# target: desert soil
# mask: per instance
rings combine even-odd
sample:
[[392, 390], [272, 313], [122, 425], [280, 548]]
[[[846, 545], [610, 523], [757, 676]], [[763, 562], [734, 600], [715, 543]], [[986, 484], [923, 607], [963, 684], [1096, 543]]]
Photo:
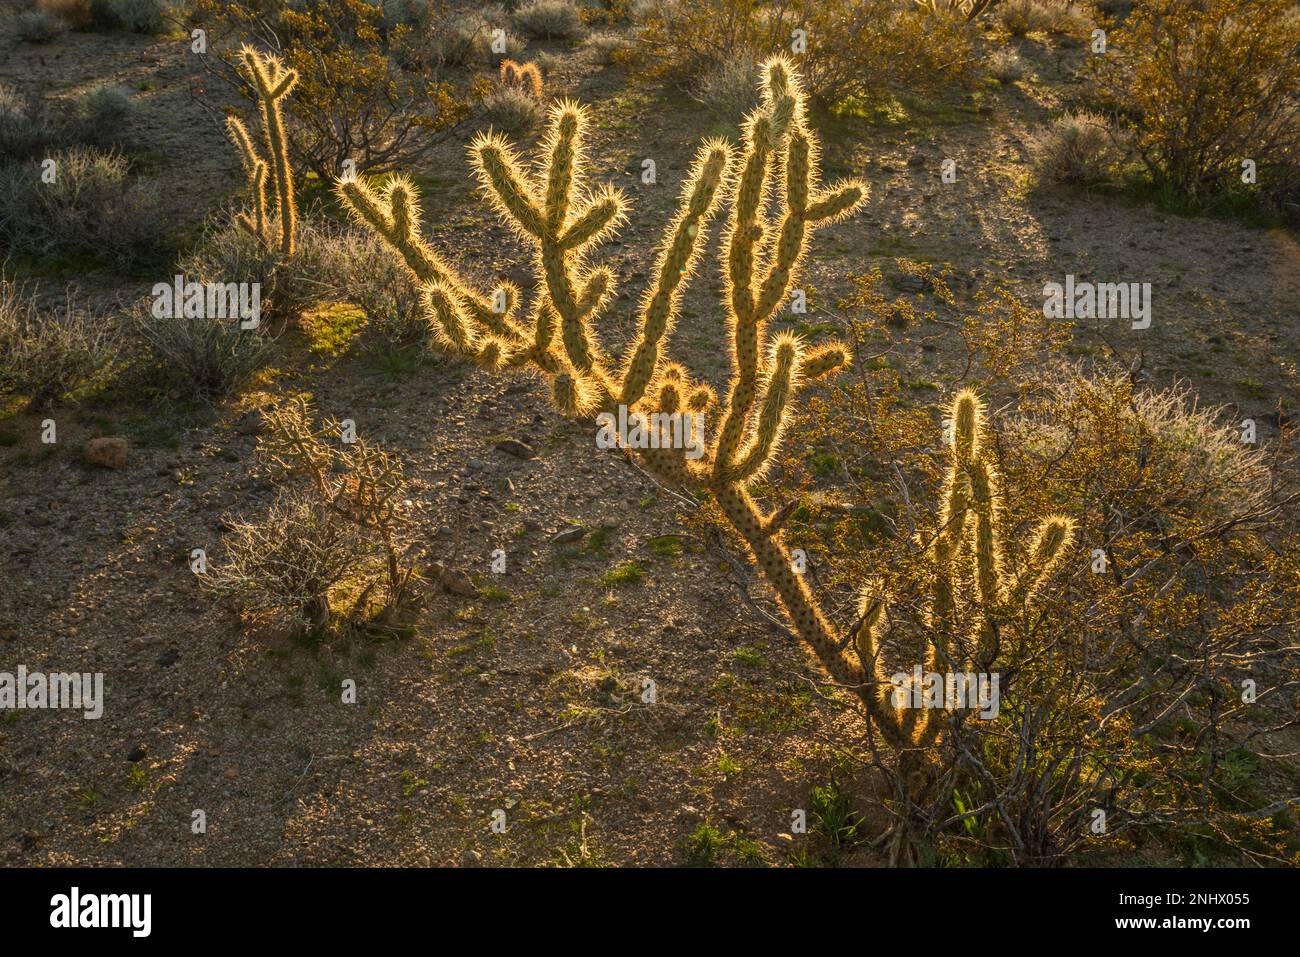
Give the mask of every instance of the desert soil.
[[[292, 332], [260, 388], [217, 409], [197, 412], [96, 400], [57, 409], [58, 445], [39, 444], [39, 416], [9, 408], [0, 428], [0, 596], [0, 669], [103, 671], [107, 713], [97, 722], [69, 712], [9, 712], [0, 723], [0, 863], [239, 865], [683, 864], [697, 860], [690, 837], [706, 822], [722, 834], [720, 864], [879, 863], [869, 846], [837, 858], [821, 838], [790, 835], [790, 816], [841, 764], [837, 742], [861, 742], [865, 729], [799, 646], [769, 630], [686, 527], [680, 506], [615, 453], [596, 451], [591, 432], [554, 414], [539, 380], [507, 378], [440, 360], [394, 359], [363, 335], [339, 355], [321, 355]], [[1043, 281], [1081, 274], [1152, 282], [1157, 318], [1146, 332], [1116, 322], [1078, 330], [1077, 353], [1145, 354], [1144, 371], [1158, 385], [1187, 377], [1206, 400], [1265, 421], [1279, 395], [1295, 406], [1300, 249], [1288, 233], [1168, 214], [1108, 197], [1028, 191], [1027, 138], [1068, 92], [1055, 52], [1031, 41], [1022, 48], [1034, 75], [1010, 87], [987, 89], [981, 110], [918, 112], [898, 123], [841, 116], [827, 125], [826, 178], [855, 173], [872, 183], [865, 213], [817, 234], [803, 285], [815, 291], [806, 321], [836, 323], [847, 274], [894, 269], [895, 256], [948, 266], [960, 294], [998, 276], [1038, 303]], [[248, 625], [201, 589], [187, 564], [193, 547], [218, 557], [225, 522], [264, 509], [274, 491], [254, 461], [258, 408], [299, 391], [404, 458], [426, 557], [466, 572], [484, 588], [478, 598], [434, 592], [408, 640], [304, 643]], [[197, 223], [236, 186], [237, 160], [190, 91], [202, 75], [182, 40], [74, 33], [34, 48], [0, 25], [0, 81], [68, 97], [104, 81], [129, 88], [139, 108], [133, 133], [184, 223]], [[626, 341], [657, 238], [698, 140], [736, 128], [676, 93], [630, 89], [624, 72], [560, 44], [531, 44], [562, 57], [548, 87], [593, 106], [592, 174], [626, 188], [634, 203], [630, 222], [607, 252], [624, 290], [602, 333], [615, 351]], [[470, 127], [421, 168], [428, 234], [479, 278], [520, 274], [521, 248], [479, 199], [463, 159]], [[677, 334], [675, 352], [719, 387], [727, 371], [715, 265], [697, 279]], [[927, 323], [916, 332], [941, 344], [910, 356], [912, 376], [949, 385], [961, 372], [961, 350], [950, 327]], [[80, 446], [100, 434], [130, 439], [129, 467], [117, 472], [85, 466]], [[106, 301], [138, 299], [153, 282], [100, 273], [82, 278], [82, 288]], [[522, 460], [493, 447], [502, 435], [530, 442], [538, 455]], [[631, 560], [645, 572], [639, 581], [613, 586], [601, 577]], [[588, 529], [580, 542], [553, 545], [553, 534], [572, 523]], [[641, 159], [656, 159], [658, 183], [641, 184]], [[942, 184], [939, 163], [956, 159], [958, 182]], [[507, 551], [507, 574], [489, 572], [495, 548]], [[341, 703], [343, 680], [356, 681], [358, 704]], [[190, 833], [195, 809], [206, 812], [207, 834]], [[506, 812], [506, 834], [489, 829], [496, 809]], [[656, 703], [641, 701], [645, 678], [655, 682]]]

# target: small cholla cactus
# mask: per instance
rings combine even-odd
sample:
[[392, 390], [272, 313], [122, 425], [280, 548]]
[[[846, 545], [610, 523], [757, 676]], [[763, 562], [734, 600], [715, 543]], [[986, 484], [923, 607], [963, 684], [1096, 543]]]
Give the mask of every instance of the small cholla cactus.
[[521, 89], [537, 100], [542, 99], [543, 83], [540, 71], [536, 63], [532, 62], [521, 64], [511, 59], [503, 59], [500, 64], [499, 75], [499, 80], [502, 87]]
[[[259, 440], [258, 456], [279, 476], [305, 478], [316, 500], [328, 513], [376, 541], [382, 549], [385, 568], [385, 598], [381, 619], [393, 616], [414, 598], [420, 576], [406, 559], [412, 547], [406, 498], [408, 491], [401, 460], [359, 436], [347, 444], [339, 442], [343, 425], [333, 417], [316, 426], [314, 413], [305, 397], [298, 396], [265, 413], [265, 433]], [[379, 582], [372, 580], [356, 603], [360, 608]]]
[[[227, 117], [227, 129], [240, 154], [249, 182], [253, 200], [252, 214], [242, 213], [236, 218], [239, 224], [259, 239], [265, 248], [276, 248], [284, 258], [293, 255], [297, 213], [281, 103], [291, 92], [298, 79], [297, 71], [285, 69], [278, 57], [260, 52], [245, 43], [238, 55], [238, 62], [242, 72], [252, 85], [258, 100], [269, 163], [259, 155], [248, 129], [239, 117]], [[271, 219], [267, 205], [268, 175], [270, 191], [274, 197], [278, 237], [273, 247], [271, 240]]]
[[[663, 447], [631, 450], [658, 480], [712, 496], [772, 586], [795, 630], [840, 685], [855, 689], [891, 741], [901, 744], [912, 736], [899, 730], [895, 716], [881, 712], [872, 639], [883, 615], [868, 602], [866, 628], [837, 629], [827, 618], [783, 544], [782, 526], [793, 510], [788, 504], [766, 514], [747, 489], [772, 463], [793, 415], [795, 397], [805, 384], [849, 366], [850, 349], [839, 341], [811, 347], [790, 332], [769, 333], [768, 326], [791, 293], [813, 231], [853, 213], [867, 197], [867, 185], [857, 180], [821, 185], [817, 137], [807, 126], [804, 94], [792, 62], [780, 55], [762, 64], [762, 104], [746, 119], [741, 147], [713, 139], [700, 146], [685, 178], [677, 211], [659, 244], [652, 282], [640, 298], [636, 336], [621, 361], [610, 363], [593, 324], [614, 296], [613, 272], [591, 264], [591, 251], [624, 222], [626, 200], [619, 190], [586, 181], [587, 109], [567, 101], [553, 105], [536, 165], [527, 165], [500, 134], [480, 134], [470, 146], [472, 166], [489, 201], [533, 251], [540, 289], [525, 317], [519, 314], [518, 289], [508, 284], [482, 292], [443, 260], [420, 236], [417, 194], [410, 180], [397, 176], [376, 190], [361, 180], [339, 183], [338, 194], [356, 218], [384, 238], [420, 282], [434, 335], [446, 349], [489, 368], [536, 369], [549, 380], [554, 403], [565, 415], [584, 418], [604, 413], [687, 413], [714, 418], [716, 440], [697, 457], [688, 459], [684, 449]], [[996, 492], [991, 461], [978, 452], [982, 415], [973, 395], [958, 400], [959, 425], [942, 547], [949, 563], [935, 566], [951, 575], [951, 552], [969, 539], [981, 554], [981, 583], [991, 610], [1037, 587], [1068, 545], [1069, 523], [1052, 518], [1041, 532], [1035, 577], [1004, 588], [996, 538]], [[708, 226], [724, 205], [728, 211], [721, 252], [726, 282], [724, 308], [734, 374], [724, 401], [665, 354], [684, 289], [697, 271]], [[856, 636], [857, 655], [845, 651]]]
[[[1043, 585], [1062, 563], [1075, 534], [1075, 521], [1062, 515], [1051, 515], [1038, 522], [1024, 567], [1013, 575], [1004, 561], [1001, 536], [1003, 506], [995, 464], [985, 448], [985, 409], [975, 394], [965, 389], [956, 396], [951, 407], [951, 447], [937, 529], [927, 549], [931, 590], [925, 623], [928, 639], [926, 671], [991, 671], [997, 662], [1000, 629], [1035, 601]], [[859, 619], [854, 645], [861, 666], [876, 691], [863, 697], [875, 724], [890, 743], [899, 748], [928, 746], [935, 741], [947, 716], [942, 709], [894, 709], [889, 700], [891, 688], [879, 655], [880, 640], [886, 630], [887, 591], [880, 580], [870, 581], [860, 590]], [[962, 632], [964, 625], [972, 630], [968, 643], [974, 652], [967, 657], [947, 639]]]

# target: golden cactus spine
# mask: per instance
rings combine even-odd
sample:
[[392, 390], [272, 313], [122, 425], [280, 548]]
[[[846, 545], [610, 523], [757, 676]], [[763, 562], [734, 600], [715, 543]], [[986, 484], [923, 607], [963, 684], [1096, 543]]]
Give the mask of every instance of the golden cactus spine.
[[[296, 71], [285, 68], [277, 56], [261, 53], [246, 43], [237, 56], [239, 68], [252, 86], [258, 101], [264, 136], [265, 159], [259, 154], [247, 127], [237, 116], [227, 117], [227, 129], [240, 155], [249, 182], [253, 205], [252, 214], [240, 213], [236, 221], [269, 249], [274, 248], [284, 257], [293, 255], [296, 230], [297, 212], [282, 106], [284, 99], [290, 94], [298, 79]], [[268, 177], [271, 194], [275, 202], [276, 237], [273, 244], [270, 234], [272, 218], [268, 206]]]

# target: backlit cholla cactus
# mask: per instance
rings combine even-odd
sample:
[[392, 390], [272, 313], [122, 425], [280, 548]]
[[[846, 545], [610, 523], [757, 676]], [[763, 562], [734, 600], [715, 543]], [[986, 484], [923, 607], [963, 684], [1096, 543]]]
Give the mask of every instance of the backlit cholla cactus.
[[[965, 390], [955, 396], [950, 412], [952, 442], [943, 488], [943, 504], [935, 533], [926, 550], [931, 591], [925, 617], [927, 640], [926, 673], [990, 672], [997, 664], [1001, 631], [1033, 604], [1043, 585], [1063, 561], [1074, 536], [1074, 520], [1055, 514], [1038, 521], [1024, 567], [1013, 573], [1005, 562], [1001, 540], [1003, 505], [994, 461], [985, 448], [985, 410], [975, 393]], [[878, 651], [886, 629], [887, 593], [881, 581], [875, 579], [864, 586], [860, 595], [860, 623], [854, 642], [862, 669], [870, 677], [875, 691], [864, 698], [874, 723], [895, 748], [926, 748], [935, 742], [947, 716], [943, 709], [895, 708], [890, 699], [893, 692]], [[965, 634], [969, 637], [958, 646], [948, 639]]]
[[511, 87], [520, 89], [538, 100], [542, 99], [543, 83], [540, 71], [535, 62], [529, 62], [522, 64], [508, 58], [502, 60], [499, 69], [499, 80], [502, 87]]
[[[792, 415], [795, 396], [804, 384], [848, 366], [851, 351], [839, 341], [812, 347], [790, 333], [769, 334], [767, 326], [790, 295], [812, 231], [851, 214], [866, 199], [867, 185], [853, 179], [824, 188], [820, 183], [817, 140], [807, 126], [800, 80], [789, 60], [777, 56], [763, 64], [762, 103], [745, 121], [743, 144], [738, 150], [720, 139], [703, 143], [690, 167], [676, 215], [659, 244], [652, 282], [640, 299], [637, 336], [620, 363], [608, 363], [593, 324], [614, 294], [614, 276], [607, 268], [591, 264], [592, 250], [624, 221], [625, 198], [617, 189], [588, 183], [585, 170], [586, 109], [565, 101], [552, 108], [535, 173], [500, 135], [480, 135], [471, 146], [472, 165], [490, 202], [533, 250], [540, 289], [525, 318], [520, 316], [518, 290], [509, 283], [484, 293], [445, 262], [420, 236], [417, 194], [409, 179], [394, 178], [377, 190], [354, 178], [339, 183], [338, 193], [357, 219], [384, 238], [421, 282], [434, 336], [449, 350], [492, 369], [535, 368], [549, 379], [555, 405], [566, 415], [585, 418], [627, 407], [629, 414], [689, 412], [710, 417], [716, 439], [699, 459], [687, 459], [683, 448], [646, 448], [633, 453], [661, 481], [711, 494], [772, 586], [795, 629], [837, 682], [858, 692], [877, 721], [897, 719], [880, 713], [875, 667], [864, 669], [849, 647], [853, 636], [831, 625], [791, 560], [780, 529], [791, 508], [763, 511], [746, 489], [771, 464]], [[726, 285], [721, 322], [729, 332], [733, 373], [727, 397], [719, 404], [712, 391], [664, 354], [685, 286], [696, 272], [708, 224], [724, 205], [727, 209], [721, 253]], [[973, 451], [978, 424], [969, 424], [966, 443]], [[979, 540], [994, 548], [990, 525]]]
[[[246, 125], [236, 116], [227, 117], [227, 129], [239, 152], [248, 178], [253, 200], [252, 215], [240, 213], [236, 221], [254, 236], [268, 249], [277, 249], [284, 258], [293, 255], [297, 213], [281, 103], [291, 92], [298, 79], [297, 71], [285, 69], [278, 57], [260, 52], [245, 43], [238, 55], [238, 66], [252, 85], [258, 100], [269, 163], [260, 156]], [[271, 242], [271, 216], [267, 206], [268, 175], [270, 190], [275, 199], [276, 243]]]

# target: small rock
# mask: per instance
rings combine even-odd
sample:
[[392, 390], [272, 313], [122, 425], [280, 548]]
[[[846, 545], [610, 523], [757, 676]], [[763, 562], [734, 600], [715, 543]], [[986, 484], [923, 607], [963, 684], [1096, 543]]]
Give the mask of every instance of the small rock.
[[126, 467], [127, 461], [128, 444], [126, 439], [121, 437], [94, 438], [85, 445], [83, 452], [85, 460], [90, 464], [97, 466], [114, 469], [122, 469]]
[[234, 426], [234, 431], [240, 435], [253, 435], [260, 434], [264, 428], [262, 412], [256, 409], [246, 413], [237, 420]]
[[127, 757], [130, 762], [135, 763], [144, 759], [148, 753], [148, 749], [146, 745], [141, 744], [134, 747], [129, 753]]
[[180, 655], [177, 649], [171, 648], [163, 652], [157, 659], [157, 664], [161, 667], [169, 667], [174, 664], [179, 660]]
[[471, 849], [464, 852], [462, 859], [465, 866], [475, 866], [481, 862], [481, 855], [476, 851]]
[[523, 459], [530, 459], [535, 457], [536, 453], [533, 447], [522, 441], [512, 438], [505, 438], [495, 443], [495, 448], [514, 456]]
[[533, 270], [523, 267], [512, 267], [498, 273], [498, 280], [510, 282], [524, 290], [533, 289], [537, 284], [537, 278]]
[[560, 530], [550, 541], [554, 544], [565, 544], [579, 541], [586, 535], [587, 531], [585, 527], [577, 525], [570, 525]]
[[479, 593], [477, 588], [469, 577], [463, 572], [443, 566], [436, 562], [431, 564], [430, 569], [432, 575], [438, 579], [444, 589], [449, 593], [465, 597], [477, 597]]
[[776, 835], [778, 841], [789, 843], [793, 843], [793, 837], [791, 834], [782, 832]]
[[901, 291], [918, 293], [926, 291], [933, 285], [921, 277], [910, 275], [901, 275], [896, 277], [893, 284]]

